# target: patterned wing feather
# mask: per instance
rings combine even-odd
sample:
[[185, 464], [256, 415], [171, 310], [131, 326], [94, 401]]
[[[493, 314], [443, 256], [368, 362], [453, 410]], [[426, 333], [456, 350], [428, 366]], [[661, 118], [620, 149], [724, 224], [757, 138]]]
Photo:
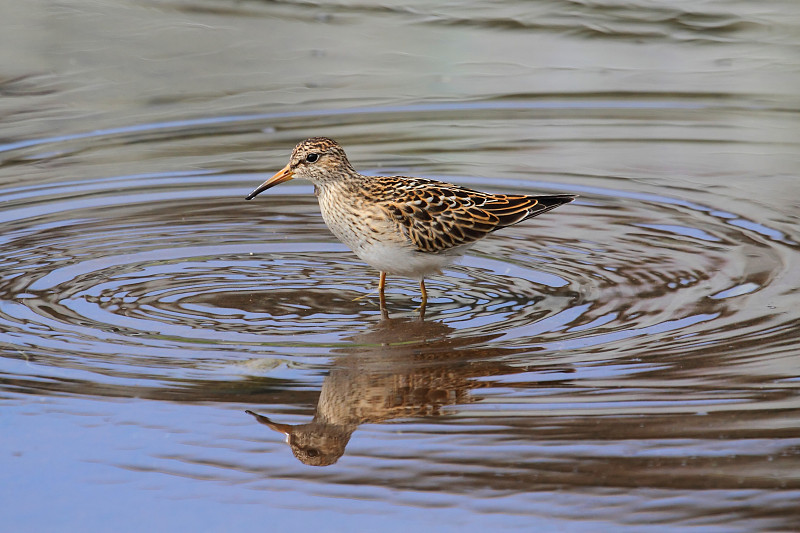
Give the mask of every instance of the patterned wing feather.
[[555, 208], [574, 199], [575, 195], [532, 196], [514, 195], [492, 195], [433, 180], [395, 176], [374, 178], [372, 197], [382, 199], [377, 203], [401, 229], [404, 234], [417, 249], [424, 252], [442, 252], [455, 247], [476, 242], [494, 230], [512, 225]]

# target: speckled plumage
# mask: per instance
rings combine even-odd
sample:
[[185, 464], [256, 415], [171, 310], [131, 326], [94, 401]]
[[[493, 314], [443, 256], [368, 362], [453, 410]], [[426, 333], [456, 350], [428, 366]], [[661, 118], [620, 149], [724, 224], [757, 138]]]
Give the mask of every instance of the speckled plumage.
[[248, 200], [277, 184], [293, 178], [309, 179], [314, 185], [324, 220], [336, 237], [351, 248], [360, 258], [381, 272], [380, 293], [382, 306], [384, 302], [383, 291], [386, 272], [419, 279], [424, 305], [427, 299], [423, 279], [463, 255], [467, 248], [493, 231], [536, 216], [573, 200], [576, 195], [566, 194], [540, 196], [489, 194], [430, 179], [399, 176], [363, 176], [353, 169], [340, 145], [331, 139], [316, 137], [303, 141], [296, 146], [287, 165], [248, 196]]

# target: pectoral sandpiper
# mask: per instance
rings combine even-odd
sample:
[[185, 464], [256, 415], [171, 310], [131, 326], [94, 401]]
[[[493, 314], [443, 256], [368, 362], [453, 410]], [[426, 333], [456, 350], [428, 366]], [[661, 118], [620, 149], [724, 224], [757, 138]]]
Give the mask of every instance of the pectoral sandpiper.
[[572, 201], [577, 195], [563, 194], [540, 196], [490, 194], [430, 179], [400, 176], [366, 176], [358, 173], [351, 165], [342, 147], [334, 140], [323, 137], [314, 137], [301, 142], [293, 150], [289, 163], [245, 198], [250, 200], [271, 187], [294, 178], [304, 178], [313, 183], [324, 221], [335, 236], [354, 251], [359, 258], [380, 271], [379, 292], [381, 308], [385, 308], [384, 286], [387, 273], [418, 279], [422, 296], [421, 311], [425, 308], [428, 296], [423, 279], [462, 256], [469, 247], [495, 230], [512, 225]]

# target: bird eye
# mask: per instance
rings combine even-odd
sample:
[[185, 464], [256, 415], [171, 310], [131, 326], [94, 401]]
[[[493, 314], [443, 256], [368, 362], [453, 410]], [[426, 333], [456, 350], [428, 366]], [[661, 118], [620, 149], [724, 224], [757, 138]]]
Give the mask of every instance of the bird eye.
[[306, 156], [306, 162], [311, 163], [312, 163], [316, 162], [319, 158], [319, 154], [317, 153], [311, 153]]

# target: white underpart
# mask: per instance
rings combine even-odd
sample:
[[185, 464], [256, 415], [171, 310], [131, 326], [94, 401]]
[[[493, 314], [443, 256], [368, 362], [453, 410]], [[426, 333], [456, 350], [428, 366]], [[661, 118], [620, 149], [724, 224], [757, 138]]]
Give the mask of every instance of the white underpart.
[[389, 245], [374, 241], [370, 243], [365, 243], [354, 251], [359, 258], [378, 270], [415, 279], [421, 279], [435, 273], [440, 273], [441, 269], [461, 257], [469, 246], [464, 246], [441, 253], [422, 253], [410, 247], [400, 247], [395, 244]]

